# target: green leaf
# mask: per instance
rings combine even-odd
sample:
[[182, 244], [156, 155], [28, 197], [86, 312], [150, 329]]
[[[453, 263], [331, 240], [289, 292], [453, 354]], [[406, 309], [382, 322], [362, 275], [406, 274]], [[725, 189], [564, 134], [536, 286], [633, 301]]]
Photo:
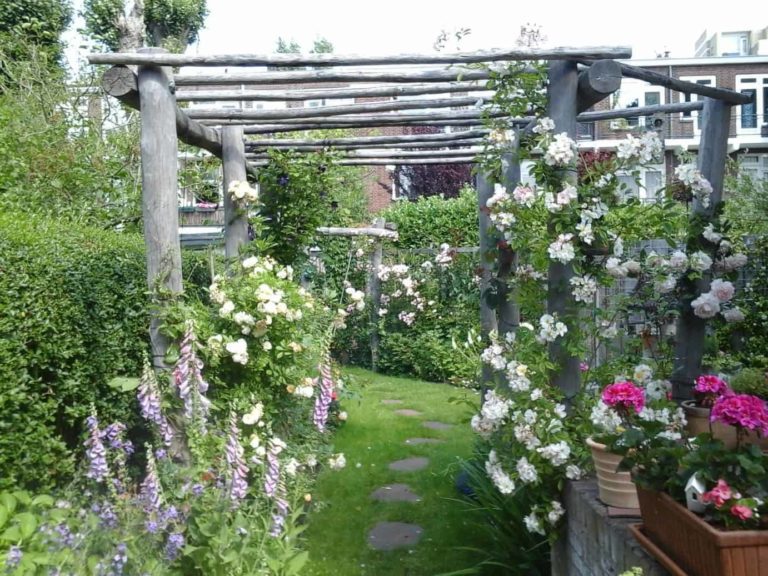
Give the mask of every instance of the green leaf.
[[6, 509], [9, 514], [13, 514], [16, 508], [17, 504], [17, 499], [12, 495], [8, 493], [2, 493], [0, 496], [0, 501]]
[[309, 556], [309, 551], [302, 551], [289, 560], [286, 565], [286, 576], [292, 576], [299, 573], [303, 568], [307, 561]]
[[133, 377], [116, 377], [108, 382], [108, 386], [116, 390], [123, 392], [131, 392], [138, 388], [139, 384], [139, 378]]
[[23, 539], [29, 538], [35, 531], [38, 525], [38, 521], [34, 514], [26, 512], [18, 515], [15, 518], [19, 525]]
[[4, 506], [0, 505], [0, 528], [2, 528], [6, 523], [8, 519], [8, 512], [6, 508]]
[[41, 494], [32, 499], [31, 504], [33, 506], [51, 507], [54, 505], [55, 501], [53, 497], [49, 495]]
[[22, 539], [21, 532], [18, 526], [12, 526], [0, 535], [0, 541], [8, 543], [16, 543]]

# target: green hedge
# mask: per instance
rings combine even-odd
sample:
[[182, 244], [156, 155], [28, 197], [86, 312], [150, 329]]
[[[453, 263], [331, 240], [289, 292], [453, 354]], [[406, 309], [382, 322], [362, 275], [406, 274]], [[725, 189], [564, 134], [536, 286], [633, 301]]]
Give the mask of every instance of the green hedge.
[[[148, 315], [144, 245], [140, 235], [72, 227], [68, 224], [30, 220], [28, 216], [6, 214], [0, 217], [0, 487], [21, 486], [43, 490], [65, 479], [71, 473], [82, 421], [94, 404], [105, 421], [122, 420], [130, 427], [136, 414], [133, 398], [110, 389], [106, 383], [117, 374], [136, 374], [148, 340]], [[205, 254], [185, 256], [187, 272], [198, 286], [209, 283]]]

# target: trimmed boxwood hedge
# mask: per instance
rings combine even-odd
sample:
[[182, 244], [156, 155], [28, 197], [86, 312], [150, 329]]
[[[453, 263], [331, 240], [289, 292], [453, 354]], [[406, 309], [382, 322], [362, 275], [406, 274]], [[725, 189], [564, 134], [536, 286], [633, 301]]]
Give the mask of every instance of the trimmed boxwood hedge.
[[[28, 215], [0, 214], [0, 489], [17, 485], [40, 491], [66, 480], [73, 471], [84, 419], [93, 404], [104, 421], [122, 420], [130, 427], [135, 424], [136, 410], [133, 397], [111, 389], [106, 383], [117, 374], [137, 374], [148, 340], [148, 310], [144, 242], [140, 235], [77, 227], [72, 224], [33, 220]], [[210, 282], [205, 253], [184, 255], [187, 289], [198, 294]]]

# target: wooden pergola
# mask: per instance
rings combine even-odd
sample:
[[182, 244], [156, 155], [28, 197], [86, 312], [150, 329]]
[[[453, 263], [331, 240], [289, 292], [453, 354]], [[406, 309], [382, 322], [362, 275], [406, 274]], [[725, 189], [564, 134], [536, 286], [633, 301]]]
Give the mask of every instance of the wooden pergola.
[[[274, 148], [310, 152], [330, 146], [348, 152], [342, 163], [350, 165], [412, 164], [473, 162], [489, 132], [481, 123], [484, 116], [501, 118], [510, 130], [524, 131], [532, 126], [533, 117], [510, 118], [502, 111], [489, 107], [490, 93], [486, 85], [492, 70], [504, 70], [507, 62], [545, 61], [548, 67], [548, 116], [554, 120], [556, 133], [565, 132], [576, 141], [577, 123], [703, 109], [698, 167], [713, 186], [710, 208], [694, 202], [694, 212], [709, 219], [722, 194], [731, 106], [748, 103], [751, 97], [729, 90], [683, 81], [616, 61], [632, 57], [629, 47], [561, 48], [492, 50], [446, 54], [410, 54], [375, 56], [311, 55], [180, 55], [149, 47], [134, 53], [91, 54], [89, 63], [113, 65], [104, 73], [103, 84], [106, 93], [141, 111], [141, 147], [144, 226], [150, 288], [161, 286], [177, 294], [182, 290], [177, 204], [177, 140], [202, 148], [223, 160], [226, 256], [235, 257], [247, 239], [247, 218], [238, 212], [226, 192], [233, 181], [242, 181], [266, 162], [266, 152]], [[700, 101], [588, 113], [589, 108], [618, 90], [624, 76], [701, 97]], [[705, 323], [688, 311], [681, 317], [674, 380], [676, 396], [682, 397], [700, 371]], [[325, 139], [279, 139], [274, 134], [328, 128], [375, 128], [390, 126], [468, 126], [461, 132], [418, 135], [365, 136]], [[568, 282], [574, 273], [572, 265], [553, 262], [549, 266], [547, 311], [561, 314], [573, 304]], [[579, 391], [579, 361], [557, 343], [550, 346], [550, 355], [560, 368], [554, 382], [570, 399]], [[275, 110], [254, 110], [249, 104], [260, 101], [295, 101], [415, 96], [423, 98]], [[516, 329], [520, 317], [514, 299], [506, 299], [496, 311], [481, 304], [482, 331], [498, 330], [502, 335]], [[491, 226], [484, 208], [495, 184], [481, 174], [477, 179], [481, 252], [491, 249]], [[503, 184], [513, 188], [520, 180], [520, 167], [515, 150], [520, 138], [515, 138], [503, 160]], [[499, 248], [497, 280], [504, 291], [518, 257], [508, 248]], [[155, 361], [159, 365], [167, 347], [154, 317], [150, 330]], [[217, 102], [239, 103], [239, 108], [180, 108], [177, 102]], [[229, 73], [199, 74], [184, 73], [191, 67], [228, 67]], [[485, 262], [481, 287], [487, 288], [491, 279], [491, 265]], [[566, 176], [575, 183], [575, 171]]]

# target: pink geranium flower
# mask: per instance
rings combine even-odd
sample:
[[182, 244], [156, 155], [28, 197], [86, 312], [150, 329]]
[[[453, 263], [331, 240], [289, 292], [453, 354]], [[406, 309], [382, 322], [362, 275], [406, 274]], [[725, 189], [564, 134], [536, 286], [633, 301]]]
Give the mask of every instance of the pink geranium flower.
[[719, 479], [716, 486], [711, 490], [701, 495], [701, 500], [706, 503], [713, 503], [717, 509], [722, 507], [724, 503], [732, 498], [733, 494], [731, 489], [725, 481], [721, 479]]
[[717, 396], [721, 396], [727, 392], [729, 388], [726, 382], [720, 378], [714, 375], [701, 375], [696, 381], [694, 391], [701, 394], [705, 394]]
[[638, 413], [643, 409], [645, 402], [644, 389], [629, 381], [621, 381], [608, 386], [603, 390], [602, 399], [605, 404], [619, 411], [624, 411], [628, 414], [632, 411]]
[[733, 394], [719, 397], [712, 408], [710, 418], [711, 422], [721, 422], [728, 425], [735, 426], [748, 430], [756, 431], [762, 436], [768, 436], [768, 411], [763, 400], [755, 396], [744, 394]]
[[735, 505], [730, 510], [731, 514], [740, 520], [745, 521], [751, 519], [753, 515], [753, 511], [750, 507], [743, 505]]

